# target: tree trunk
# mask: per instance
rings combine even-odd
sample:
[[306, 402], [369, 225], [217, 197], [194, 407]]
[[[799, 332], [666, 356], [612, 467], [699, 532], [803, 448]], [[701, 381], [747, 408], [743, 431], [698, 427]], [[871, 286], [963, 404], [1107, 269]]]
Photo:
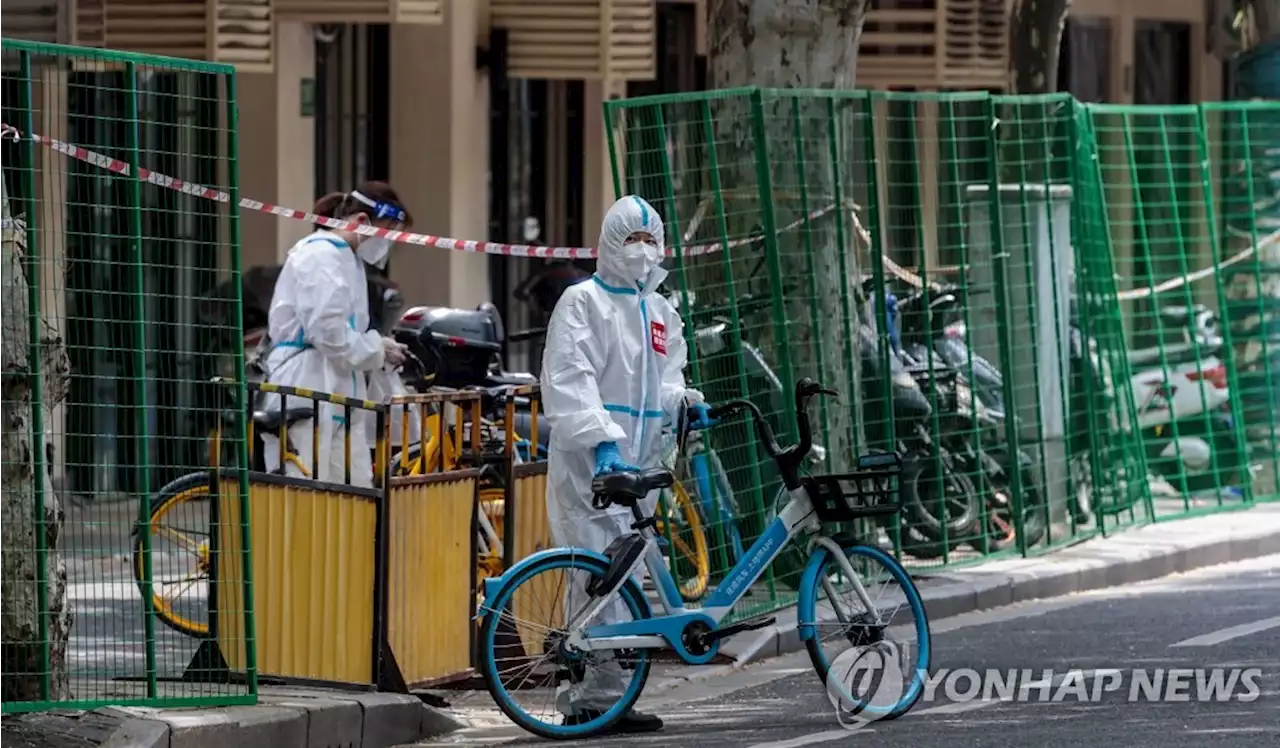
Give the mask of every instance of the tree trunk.
[[[1280, 324], [1280, 276], [1262, 269], [1280, 266], [1280, 243], [1259, 241], [1256, 256], [1228, 269], [1225, 291], [1237, 370], [1243, 402], [1243, 413], [1248, 437], [1259, 442], [1266, 453], [1280, 450], [1280, 445], [1273, 441], [1269, 426], [1280, 402], [1280, 375], [1276, 367], [1280, 352], [1267, 343], [1268, 332]], [[1223, 114], [1224, 131], [1217, 140], [1230, 144], [1223, 173], [1226, 183], [1219, 188], [1224, 195], [1222, 213], [1226, 228], [1219, 260], [1233, 255], [1268, 236], [1280, 222], [1280, 155], [1275, 150], [1274, 134], [1280, 132], [1280, 114], [1252, 109], [1245, 117], [1238, 114]], [[1280, 38], [1280, 0], [1233, 0], [1231, 8], [1215, 15], [1217, 36], [1225, 40], [1215, 51], [1230, 58]], [[1260, 75], [1249, 89], [1237, 93], [1242, 100], [1273, 98], [1275, 86], [1268, 87]], [[1275, 490], [1280, 475], [1264, 470], [1258, 477], [1255, 496]]]
[[[42, 686], [46, 673], [49, 681], [48, 700], [65, 700], [70, 696], [66, 654], [72, 618], [67, 603], [67, 571], [59, 552], [64, 516], [58, 497], [53, 490], [48, 458], [42, 475], [37, 476], [33, 437], [35, 403], [31, 376], [30, 321], [27, 273], [39, 271], [25, 266], [26, 232], [24, 220], [12, 218], [6, 190], [3, 194], [3, 375], [2, 494], [2, 549], [3, 587], [1, 612], [3, 636], [3, 701], [44, 701]], [[41, 441], [47, 457], [50, 452], [50, 424], [53, 407], [65, 397], [69, 364], [62, 342], [53, 329], [41, 318], [40, 364], [45, 432]], [[36, 532], [43, 533], [46, 587], [45, 600], [40, 600]], [[43, 515], [37, 520], [37, 479], [43, 483]], [[41, 617], [46, 628], [48, 661], [41, 635]]]
[[[838, 209], [812, 221], [808, 242], [803, 241], [803, 227], [778, 236], [783, 287], [770, 290], [787, 296], [785, 332], [772, 329], [772, 365], [779, 366], [783, 347], [790, 354], [792, 383], [807, 375], [840, 392], [840, 403], [828, 402], [825, 408], [825, 429], [815, 420], [815, 441], [826, 431], [830, 470], [847, 469], [852, 462], [854, 438], [861, 444], [857, 340], [860, 307], [856, 298], [861, 279], [852, 229], [844, 232], [844, 247], [837, 242], [836, 221], [846, 221], [846, 214]], [[857, 52], [868, 0], [710, 0], [708, 4], [708, 81], [711, 89], [751, 86], [784, 89], [853, 89]], [[798, 101], [798, 118], [789, 97], [764, 97], [765, 139], [759, 142], [740, 98], [715, 101], [718, 157], [723, 190], [761, 189], [756, 168], [756, 148], [768, 148], [773, 193], [758, 196], [775, 209], [777, 228], [832, 203], [836, 192], [830, 155], [827, 101], [818, 97]], [[836, 132], [842, 171], [849, 171], [861, 155], [852, 133]], [[764, 202], [739, 211], [726, 207], [727, 220], [733, 221], [735, 213], [743, 224], [760, 221]], [[735, 265], [757, 264], [765, 248], [758, 245]], [[847, 318], [842, 303], [848, 295], [853, 336], [846, 333], [839, 322]], [[787, 392], [783, 423], [790, 423], [791, 392]], [[794, 194], [803, 184], [808, 194], [803, 207]], [[750, 227], [729, 227], [738, 237], [750, 233]]]
[[1019, 94], [1051, 93], [1057, 91], [1058, 69], [1062, 36], [1071, 0], [1017, 0], [1014, 5], [1009, 32], [1010, 93]]

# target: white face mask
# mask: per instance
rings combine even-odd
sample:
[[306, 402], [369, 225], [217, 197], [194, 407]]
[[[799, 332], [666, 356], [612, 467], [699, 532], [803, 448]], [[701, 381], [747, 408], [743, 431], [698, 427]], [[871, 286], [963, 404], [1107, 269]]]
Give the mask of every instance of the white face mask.
[[653, 266], [650, 257], [650, 250], [657, 250], [641, 242], [633, 242], [622, 246], [618, 259], [623, 271], [629, 280], [640, 282], [647, 278]]
[[385, 269], [391, 249], [392, 242], [385, 237], [373, 237], [362, 242], [357, 249], [357, 253], [364, 262], [380, 269]]
[[661, 265], [664, 258], [662, 249], [658, 246], [646, 244], [646, 258], [649, 260], [651, 268]]

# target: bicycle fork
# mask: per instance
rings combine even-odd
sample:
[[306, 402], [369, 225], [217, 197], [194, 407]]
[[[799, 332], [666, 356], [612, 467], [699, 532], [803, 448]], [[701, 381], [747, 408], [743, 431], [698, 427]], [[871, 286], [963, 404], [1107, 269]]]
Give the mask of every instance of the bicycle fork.
[[[866, 608], [875, 618], [874, 626], [883, 626], [878, 608], [870, 598], [861, 581], [860, 575], [856, 573], [842, 548], [829, 537], [819, 535], [812, 538], [812, 543], [821, 546], [836, 558], [841, 570], [852, 583], [858, 597]], [[837, 604], [837, 592], [828, 575], [822, 575], [821, 583], [829, 598], [832, 602], [832, 607], [841, 623], [850, 626], [853, 622], [852, 617]]]

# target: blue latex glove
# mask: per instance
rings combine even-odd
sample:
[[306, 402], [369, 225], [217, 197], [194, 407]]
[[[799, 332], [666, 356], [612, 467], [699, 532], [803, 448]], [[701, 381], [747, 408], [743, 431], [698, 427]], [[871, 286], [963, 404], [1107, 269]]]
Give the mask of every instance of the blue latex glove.
[[639, 471], [639, 468], [623, 461], [616, 442], [603, 442], [597, 446], [595, 453], [596, 465], [596, 475], [620, 471]]
[[719, 419], [713, 418], [709, 415], [711, 409], [708, 404], [699, 402], [691, 405], [690, 408], [692, 415], [689, 425], [690, 429], [699, 430], [709, 428], [719, 423]]

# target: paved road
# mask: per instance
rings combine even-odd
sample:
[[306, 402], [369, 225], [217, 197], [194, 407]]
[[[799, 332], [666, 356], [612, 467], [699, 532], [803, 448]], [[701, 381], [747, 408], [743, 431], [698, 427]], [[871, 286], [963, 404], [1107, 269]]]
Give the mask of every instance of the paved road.
[[[69, 599], [73, 620], [68, 656], [72, 692], [77, 699], [123, 699], [145, 695], [144, 677], [147, 671], [145, 609], [133, 576], [131, 554], [137, 507], [133, 502], [104, 502], [98, 505], [68, 503], [66, 532], [60, 554], [67, 565]], [[164, 679], [180, 677], [191, 660], [198, 642], [169, 628], [157, 619], [154, 625], [157, 677]], [[192, 555], [175, 551], [172, 543], [156, 543], [153, 572], [157, 579], [177, 579], [192, 567]], [[184, 592], [177, 609], [188, 616], [207, 616], [204, 586], [197, 585]], [[167, 526], [205, 530], [197, 520], [205, 504], [200, 504], [171, 518]], [[186, 696], [191, 689], [183, 684], [160, 683], [160, 696]]]
[[[910, 745], [1030, 746], [1034, 745], [1145, 748], [1188, 748], [1216, 744], [1237, 747], [1280, 745], [1280, 556], [1270, 556], [1123, 588], [1030, 603], [940, 621], [933, 625], [936, 668], [993, 668], [1003, 672], [1030, 669], [1034, 681], [1048, 668], [1061, 676], [1074, 669], [1084, 672], [1087, 692], [1097, 683], [1122, 685], [1091, 704], [1061, 690], [1062, 676], [1052, 682], [1050, 699], [1001, 700], [997, 690], [990, 701], [948, 699], [946, 682], [905, 717], [890, 723], [875, 723], [855, 734], [839, 728], [825, 690], [809, 669], [805, 653], [772, 659], [733, 673], [668, 688], [670, 671], [656, 669], [642, 708], [662, 714], [668, 722], [663, 734], [595, 739], [590, 744], [600, 746], [790, 748], [848, 745], [870, 748]], [[1139, 668], [1154, 678], [1156, 668], [1257, 668], [1236, 685], [1235, 693], [1254, 700], [1198, 701], [1194, 675], [1188, 700], [1177, 702], [1128, 698]], [[528, 745], [545, 742], [511, 728], [483, 693], [451, 698], [474, 727], [425, 745]], [[963, 692], [967, 680], [954, 681]]]

